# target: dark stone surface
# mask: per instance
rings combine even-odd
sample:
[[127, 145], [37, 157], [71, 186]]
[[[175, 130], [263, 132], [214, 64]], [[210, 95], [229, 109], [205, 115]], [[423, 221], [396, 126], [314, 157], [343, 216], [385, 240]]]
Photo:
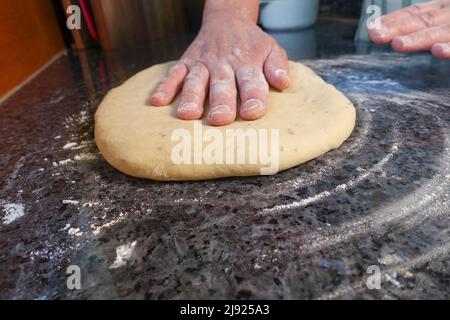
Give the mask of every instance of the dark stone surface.
[[[450, 63], [433, 59], [429, 54], [401, 55], [384, 48], [355, 45], [352, 40], [356, 24], [323, 22], [314, 30], [276, 35], [288, 49], [291, 59], [300, 59], [347, 95], [357, 106], [357, 124], [354, 133], [342, 147], [308, 163], [273, 176], [227, 179], [199, 182], [155, 182], [128, 177], [111, 168], [100, 156], [93, 142], [93, 113], [108, 89], [121, 83], [136, 72], [153, 64], [177, 58], [188, 44], [190, 39], [176, 39], [121, 51], [70, 53], [62, 57], [12, 97], [0, 106], [0, 218], [2, 222], [11, 210], [23, 206], [24, 215], [9, 224], [0, 223], [0, 298], [14, 299], [91, 298], [141, 298], [158, 299], [191, 298], [266, 298], [285, 299], [308, 298], [426, 298], [449, 299], [450, 273], [449, 257], [450, 245], [449, 211], [450, 161], [449, 129], [450, 113]], [[80, 266], [82, 274], [82, 291], [69, 291], [66, 286], [66, 270], [69, 265]], [[378, 265], [382, 273], [381, 290], [369, 290], [366, 285], [369, 265]], [[115, 250], [124, 244], [135, 248], [121, 265]], [[69, 141], [87, 147], [78, 150], [62, 149]], [[70, 163], [53, 165], [70, 158]], [[96, 159], [86, 161], [86, 154]]]

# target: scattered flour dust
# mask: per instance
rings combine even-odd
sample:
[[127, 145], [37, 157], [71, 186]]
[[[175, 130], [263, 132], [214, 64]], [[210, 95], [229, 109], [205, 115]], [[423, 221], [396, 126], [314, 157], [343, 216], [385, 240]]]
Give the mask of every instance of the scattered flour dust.
[[91, 224], [91, 228], [94, 235], [96, 236], [102, 232], [102, 231], [111, 227], [124, 220], [127, 216], [127, 214], [125, 213], [120, 213], [118, 217], [108, 222], [98, 226], [94, 225], [96, 224]]
[[88, 146], [93, 144], [94, 143], [90, 140], [82, 140], [79, 145], [72, 147], [71, 150], [77, 150], [87, 148]]
[[[87, 110], [83, 110], [78, 113], [76, 113], [68, 117], [64, 121], [64, 126], [67, 130], [71, 131], [75, 129], [79, 130], [80, 126], [84, 126], [89, 124], [92, 117]], [[82, 139], [88, 135], [88, 132], [84, 132], [81, 136], [73, 133], [69, 135], [69, 140], [62, 146], [62, 150], [78, 150], [87, 148], [91, 145], [93, 145], [93, 141], [85, 138], [78, 142], [74, 140]], [[64, 160], [56, 161], [52, 162], [53, 167], [58, 167], [67, 165], [72, 164], [77, 161], [85, 161], [94, 160], [98, 158], [97, 156], [89, 152], [82, 152], [82, 153], [75, 155], [73, 159], [69, 158]], [[54, 137], [54, 139], [59, 140], [63, 137], [59, 135]], [[89, 103], [83, 103], [83, 108], [87, 107]]]
[[281, 211], [298, 208], [304, 207], [310, 204], [323, 200], [323, 199], [331, 196], [337, 192], [344, 192], [352, 188], [357, 185], [363, 181], [372, 177], [376, 174], [383, 171], [383, 167], [388, 163], [399, 150], [397, 143], [392, 145], [390, 152], [383, 158], [383, 159], [368, 170], [360, 175], [356, 177], [351, 179], [347, 182], [336, 186], [333, 190], [329, 191], [324, 191], [313, 196], [297, 201], [288, 204], [278, 205], [271, 208], [267, 208], [263, 209], [264, 213], [276, 211]]
[[65, 231], [67, 230], [72, 226], [70, 224], [65, 224], [67, 225], [63, 228], [59, 230], [61, 231]]
[[89, 140], [82, 140], [80, 143], [76, 142], [68, 142], [61, 148], [64, 150], [77, 150], [81, 149], [86, 148], [90, 145], [94, 143], [93, 142]]
[[94, 160], [98, 158], [93, 154], [88, 152], [87, 152], [83, 153], [82, 153], [75, 156], [74, 159], [76, 161], [85, 161]]
[[90, 115], [89, 114], [86, 110], [82, 110], [79, 114], [75, 114], [66, 118], [64, 122], [64, 125], [66, 129], [69, 129], [75, 127], [79, 125], [87, 124], [88, 123], [90, 119]]
[[72, 236], [76, 236], [78, 237], [83, 235], [83, 231], [82, 233], [79, 228], [69, 228], [68, 230], [68, 234]]
[[23, 204], [17, 203], [5, 203], [2, 201], [0, 201], [0, 206], [1, 204], [4, 214], [4, 215], [2, 219], [3, 224], [11, 224], [25, 215], [25, 207]]
[[75, 142], [68, 142], [67, 144], [63, 146], [64, 151], [65, 150], [70, 149], [77, 146], [78, 144]]
[[72, 159], [65, 159], [67, 160], [63, 160], [56, 162], [54, 162], [52, 163], [53, 167], [63, 166], [74, 162], [73, 161]]
[[54, 167], [63, 166], [74, 163], [74, 161], [89, 161], [97, 159], [97, 156], [92, 153], [88, 152], [84, 152], [77, 155], [75, 155], [74, 159], [70, 159], [62, 160], [57, 162], [53, 162], [52, 165]]
[[82, 206], [83, 207], [87, 207], [91, 208], [102, 204], [100, 202], [92, 201], [87, 201], [89, 202], [85, 202]]
[[135, 249], [136, 245], [136, 241], [132, 241], [134, 242], [130, 243], [120, 246], [116, 248], [116, 258], [114, 262], [109, 268], [110, 269], [116, 269], [126, 265], [127, 261], [129, 261]]
[[70, 200], [66, 199], [68, 200], [64, 200], [63, 199], [62, 204], [67, 204], [78, 205], [79, 203], [79, 201], [77, 200]]

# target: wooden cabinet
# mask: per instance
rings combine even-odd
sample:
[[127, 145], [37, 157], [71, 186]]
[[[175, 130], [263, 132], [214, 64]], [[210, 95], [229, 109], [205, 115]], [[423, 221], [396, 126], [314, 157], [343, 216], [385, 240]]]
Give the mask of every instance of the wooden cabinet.
[[59, 52], [64, 49], [64, 44], [60, 32], [55, 13], [51, 0], [26, 0], [14, 1], [1, 1], [0, 18], [0, 97], [4, 96], [29, 77], [48, 62]]

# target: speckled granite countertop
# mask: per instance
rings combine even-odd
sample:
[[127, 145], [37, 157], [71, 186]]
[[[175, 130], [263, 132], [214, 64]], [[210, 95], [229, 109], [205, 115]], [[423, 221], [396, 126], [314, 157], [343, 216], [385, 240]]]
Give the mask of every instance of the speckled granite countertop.
[[[147, 298], [151, 299], [206, 298], [281, 298], [285, 299], [308, 298], [450, 298], [450, 187], [450, 63], [433, 59], [428, 54], [404, 55], [393, 53], [388, 49], [353, 44], [352, 38], [357, 24], [351, 22], [321, 22], [315, 30], [276, 34], [294, 60], [300, 59], [347, 95], [357, 106], [357, 126], [351, 137], [341, 148], [303, 165], [270, 177], [234, 178], [202, 182], [152, 182], [128, 177], [111, 168], [100, 156], [93, 142], [93, 114], [108, 89], [121, 83], [136, 72], [153, 64], [178, 58], [190, 39], [175, 39], [141, 47], [109, 52], [91, 51], [64, 55], [0, 107], [0, 298], [62, 299], [69, 298]], [[66, 286], [68, 265], [78, 265], [82, 272], [82, 290], [70, 291]], [[380, 290], [371, 290], [366, 287], [367, 267], [377, 265], [382, 273]]]

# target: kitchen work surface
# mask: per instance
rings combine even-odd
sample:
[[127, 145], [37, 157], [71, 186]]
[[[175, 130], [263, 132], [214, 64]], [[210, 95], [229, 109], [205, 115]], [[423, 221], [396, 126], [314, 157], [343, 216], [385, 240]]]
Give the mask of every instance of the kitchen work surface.
[[[181, 38], [118, 51], [90, 51], [65, 54], [0, 106], [0, 298], [59, 299], [85, 298], [208, 299], [333, 299], [348, 298], [381, 299], [450, 299], [450, 62], [440, 61], [427, 54], [402, 55], [385, 48], [353, 43], [356, 22], [321, 21], [315, 29], [274, 35], [286, 48], [292, 60], [300, 60], [345, 94], [357, 108], [356, 128], [351, 136], [340, 148], [307, 163], [276, 175], [192, 182], [157, 182], [128, 177], [109, 166], [101, 157], [93, 140], [93, 114], [107, 91], [120, 84], [136, 72], [154, 64], [178, 58], [189, 43], [190, 38]], [[68, 290], [66, 271], [71, 265], [81, 269], [81, 290]], [[366, 282], [380, 275], [380, 288], [368, 287]]]

